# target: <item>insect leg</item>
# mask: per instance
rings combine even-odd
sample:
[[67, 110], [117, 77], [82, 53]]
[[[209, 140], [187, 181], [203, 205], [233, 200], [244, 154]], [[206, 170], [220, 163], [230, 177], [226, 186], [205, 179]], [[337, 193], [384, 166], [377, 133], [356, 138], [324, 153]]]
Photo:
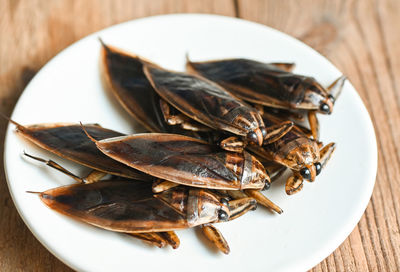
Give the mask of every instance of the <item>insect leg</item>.
[[327, 87], [327, 90], [329, 94], [329, 96], [333, 103], [335, 103], [335, 102], [341, 93], [342, 90], [345, 82], [347, 78], [346, 77], [342, 75]]
[[105, 176], [107, 175], [107, 173], [96, 170], [92, 170], [84, 179], [86, 182], [87, 183], [91, 183], [96, 182], [100, 180]]
[[312, 135], [315, 140], [318, 140], [319, 138], [319, 122], [316, 115], [316, 111], [309, 111], [308, 114], [308, 119]]
[[288, 178], [286, 182], [285, 189], [287, 194], [290, 195], [298, 192], [302, 189], [303, 185], [303, 179], [300, 175], [296, 174], [294, 174]]
[[152, 191], [155, 193], [159, 193], [167, 190], [174, 187], [179, 186], [179, 184], [169, 181], [161, 179], [159, 179], [155, 181], [152, 186]]
[[93, 170], [84, 178], [79, 177], [67, 170], [63, 167], [57, 163], [51, 160], [47, 160], [28, 154], [24, 152], [24, 155], [31, 158], [44, 163], [49, 166], [69, 176], [79, 183], [91, 183], [99, 181], [102, 178], [108, 174], [97, 170]]
[[210, 128], [194, 121], [189, 118], [183, 114], [177, 112], [173, 112], [174, 110], [168, 103], [161, 99], [160, 100], [160, 108], [166, 122], [170, 125], [180, 125], [183, 129], [187, 130], [198, 131], [210, 131]]
[[336, 147], [335, 143], [332, 142], [323, 147], [320, 151], [320, 159], [321, 167], [324, 168], [334, 151]]
[[229, 254], [230, 250], [229, 246], [226, 240], [218, 229], [211, 225], [202, 225], [201, 227], [204, 235], [206, 236], [208, 240], [212, 242], [219, 250], [225, 254]]
[[268, 132], [264, 140], [264, 144], [269, 144], [274, 142], [278, 140], [291, 130], [293, 126], [293, 122], [289, 121], [287, 121], [280, 124], [272, 126], [268, 128], [267, 129]]
[[308, 128], [304, 126], [297, 124], [296, 123], [293, 129], [295, 129], [303, 133], [308, 137], [309, 137], [309, 138], [313, 136], [312, 133], [311, 129]]
[[276, 62], [272, 63], [267, 63], [274, 66], [277, 68], [287, 72], [292, 72], [294, 69], [296, 65], [295, 63], [285, 63]]
[[280, 207], [275, 204], [261, 193], [260, 191], [251, 189], [247, 189], [243, 191], [245, 192], [245, 194], [257, 200], [258, 203], [268, 208], [269, 209], [278, 213], [281, 214], [283, 211]]
[[156, 246], [160, 248], [164, 247], [168, 244], [169, 244], [167, 240], [160, 235], [162, 234], [155, 232], [150, 232], [148, 233], [127, 233], [128, 235], [143, 241], [144, 242], [150, 245]]
[[[227, 192], [234, 200], [229, 201], [229, 207], [231, 215], [230, 220], [236, 219], [250, 210], [255, 210], [257, 206], [257, 202], [264, 206], [271, 210], [273, 210], [279, 213], [284, 212], [280, 208], [258, 191], [256, 190], [244, 190], [246, 191], [227, 190]], [[246, 205], [242, 204], [246, 202]], [[247, 197], [250, 196], [252, 197]]]
[[244, 147], [246, 146], [245, 142], [241, 140], [237, 137], [236, 136], [232, 136], [221, 141], [220, 143], [220, 147], [225, 150], [235, 152], [243, 152]]
[[79, 177], [67, 170], [63, 167], [57, 163], [51, 160], [46, 160], [29, 154], [24, 151], [24, 155], [28, 157], [41, 162], [44, 163], [52, 168], [57, 170], [67, 175], [79, 183], [83, 183], [87, 182], [83, 178]]
[[165, 232], [161, 232], [157, 233], [160, 234], [168, 243], [174, 249], [178, 248], [180, 244], [180, 242], [179, 238], [175, 232], [173, 231], [169, 231]]
[[257, 207], [257, 202], [254, 198], [248, 197], [246, 197], [248, 196], [244, 194], [243, 193], [244, 197], [229, 201], [228, 203], [229, 203], [230, 216], [229, 220], [232, 220], [237, 218], [243, 215], [249, 211], [251, 210], [255, 210]]

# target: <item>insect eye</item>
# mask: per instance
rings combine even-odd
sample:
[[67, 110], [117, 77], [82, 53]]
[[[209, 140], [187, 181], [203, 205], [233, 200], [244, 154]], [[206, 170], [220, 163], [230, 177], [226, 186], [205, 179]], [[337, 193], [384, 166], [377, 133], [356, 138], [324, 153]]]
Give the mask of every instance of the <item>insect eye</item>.
[[266, 131], [265, 127], [261, 127], [260, 129], [264, 140], [267, 136], [267, 129]]
[[250, 203], [254, 206], [250, 209], [253, 211], [257, 209], [257, 201], [253, 199], [254, 200]]
[[320, 106], [320, 111], [321, 111], [328, 114], [329, 112], [330, 114], [330, 108], [328, 104], [324, 103], [323, 102]]
[[224, 211], [221, 209], [218, 211], [218, 219], [221, 221], [227, 221], [229, 218], [228, 214]]
[[316, 175], [319, 175], [321, 171], [322, 166], [320, 166], [322, 165], [318, 162], [314, 164], [316, 169]]
[[265, 182], [265, 184], [262, 190], [268, 190], [270, 188], [271, 184], [269, 182]]
[[248, 137], [249, 141], [256, 143], [258, 143], [258, 139], [257, 135], [253, 130], [251, 133], [250, 131], [247, 135], [247, 139]]
[[220, 200], [221, 204], [222, 204], [228, 207], [229, 207], [229, 200], [227, 198], [223, 198]]
[[305, 179], [309, 179], [311, 178], [311, 174], [309, 169], [305, 167], [306, 168], [302, 168], [300, 171], [300, 175]]

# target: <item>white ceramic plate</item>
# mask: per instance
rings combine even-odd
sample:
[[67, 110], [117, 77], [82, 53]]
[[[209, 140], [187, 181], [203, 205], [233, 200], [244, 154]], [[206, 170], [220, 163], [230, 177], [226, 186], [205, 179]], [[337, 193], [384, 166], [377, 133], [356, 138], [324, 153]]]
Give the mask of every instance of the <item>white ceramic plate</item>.
[[[287, 196], [284, 191], [284, 181], [279, 182], [270, 189], [268, 196], [285, 210], [282, 215], [271, 214], [262, 208], [236, 220], [218, 226], [230, 244], [231, 252], [228, 256], [216, 252], [204, 243], [202, 235], [196, 230], [177, 231], [182, 241], [178, 250], [153, 248], [124, 235], [106, 231], [74, 221], [47, 208], [36, 195], [26, 193], [27, 190], [42, 191], [65, 184], [72, 184], [72, 180], [53, 170], [24, 159], [21, 155], [22, 150], [47, 158], [51, 158], [78, 173], [83, 172], [80, 167], [43, 151], [15, 135], [13, 124], [8, 128], [5, 146], [5, 167], [10, 191], [17, 209], [27, 225], [40, 242], [58, 258], [74, 269], [88, 271], [132, 271], [137, 269], [171, 271], [288, 271], [304, 271], [315, 266], [339, 246], [355, 227], [366, 207], [372, 192], [377, 168], [377, 149], [373, 127], [366, 109], [353, 87], [347, 82], [331, 116], [321, 116], [321, 139], [326, 143], [332, 141], [337, 142], [337, 150], [328, 165], [314, 183], [307, 183], [298, 195]], [[120, 107], [117, 102], [103, 90], [99, 73], [99, 36], [107, 43], [141, 55], [169, 69], [183, 70], [186, 51], [194, 61], [230, 57], [242, 57], [264, 61], [293, 61], [298, 64], [295, 72], [312, 75], [323, 84], [327, 85], [341, 74], [330, 62], [309, 47], [286, 35], [262, 25], [232, 18], [207, 15], [168, 15], [137, 20], [111, 27], [87, 37], [67, 48], [47, 64], [28, 85], [15, 108], [12, 118], [22, 124], [50, 122], [97, 122], [105, 127], [127, 133], [134, 133], [135, 129], [130, 117]]]

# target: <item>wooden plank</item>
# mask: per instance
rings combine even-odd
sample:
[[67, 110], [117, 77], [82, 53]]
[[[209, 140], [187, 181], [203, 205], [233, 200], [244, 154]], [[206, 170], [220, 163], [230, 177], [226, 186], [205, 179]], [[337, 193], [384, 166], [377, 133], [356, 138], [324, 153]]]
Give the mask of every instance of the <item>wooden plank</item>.
[[313, 269], [313, 271], [400, 271], [400, 236], [399, 227], [400, 205], [400, 181], [399, 177], [400, 145], [398, 140], [400, 135], [400, 98], [399, 87], [400, 57], [399, 41], [400, 43], [399, 20], [400, 2], [392, 0], [382, 1], [367, 0], [369, 1], [282, 1], [278, 5], [273, 1], [238, 1], [239, 17], [268, 25], [298, 38], [319, 51], [334, 63], [350, 80], [358, 91], [369, 111], [376, 130], [379, 153], [378, 173], [374, 192], [370, 203], [361, 221], [346, 241], [329, 257]]
[[[16, 1], [12, 0], [0, 0], [0, 112], [10, 115], [19, 96], [29, 81], [43, 65], [60, 51], [77, 40], [93, 32], [114, 24], [142, 17], [170, 13], [213, 13], [230, 16], [234, 16], [234, 7], [231, 0], [216, 1], [208, 0], [194, 1], [184, 0], [139, 0], [135, 1], [115, 0], [87, 0], [83, 1], [75, 0], [71, 1], [67, 0], [52, 1], [42, 0]], [[0, 210], [0, 271], [72, 271], [58, 260], [40, 244], [27, 228], [19, 216], [8, 193], [4, 174], [2, 174], [0, 185], [0, 202], [2, 206]], [[7, 121], [0, 119], [0, 139], [3, 143]], [[0, 162], [3, 166], [3, 159], [1, 155]], [[0, 152], [3, 153], [3, 145]]]

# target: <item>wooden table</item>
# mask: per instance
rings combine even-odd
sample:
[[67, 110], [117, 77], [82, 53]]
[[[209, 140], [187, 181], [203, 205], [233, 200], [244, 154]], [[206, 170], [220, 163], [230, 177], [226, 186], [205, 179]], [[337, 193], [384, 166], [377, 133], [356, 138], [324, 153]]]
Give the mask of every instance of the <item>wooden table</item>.
[[[167, 0], [138, 1], [114, 0], [57, 1], [35, 0], [22, 1], [12, 0], [0, 0], [0, 111], [9, 115], [25, 86], [40, 68], [60, 51], [77, 40], [93, 32], [114, 24], [146, 16], [171, 13], [212, 13], [241, 18], [265, 24], [298, 38], [317, 50], [329, 59], [347, 76], [358, 91], [371, 115], [376, 131], [379, 153], [378, 174], [372, 198], [360, 222], [343, 244], [312, 270], [315, 271], [400, 271], [400, 233], [399, 229], [400, 211], [400, 45], [400, 0], [331, 1], [327, 0], [279, 1], [203, 0], [199, 1]], [[70, 269], [49, 253], [32, 235], [19, 216], [9, 195], [4, 175], [1, 173], [0, 192], [0, 271], [70, 271]], [[3, 143], [7, 121], [0, 119], [0, 136]]]

